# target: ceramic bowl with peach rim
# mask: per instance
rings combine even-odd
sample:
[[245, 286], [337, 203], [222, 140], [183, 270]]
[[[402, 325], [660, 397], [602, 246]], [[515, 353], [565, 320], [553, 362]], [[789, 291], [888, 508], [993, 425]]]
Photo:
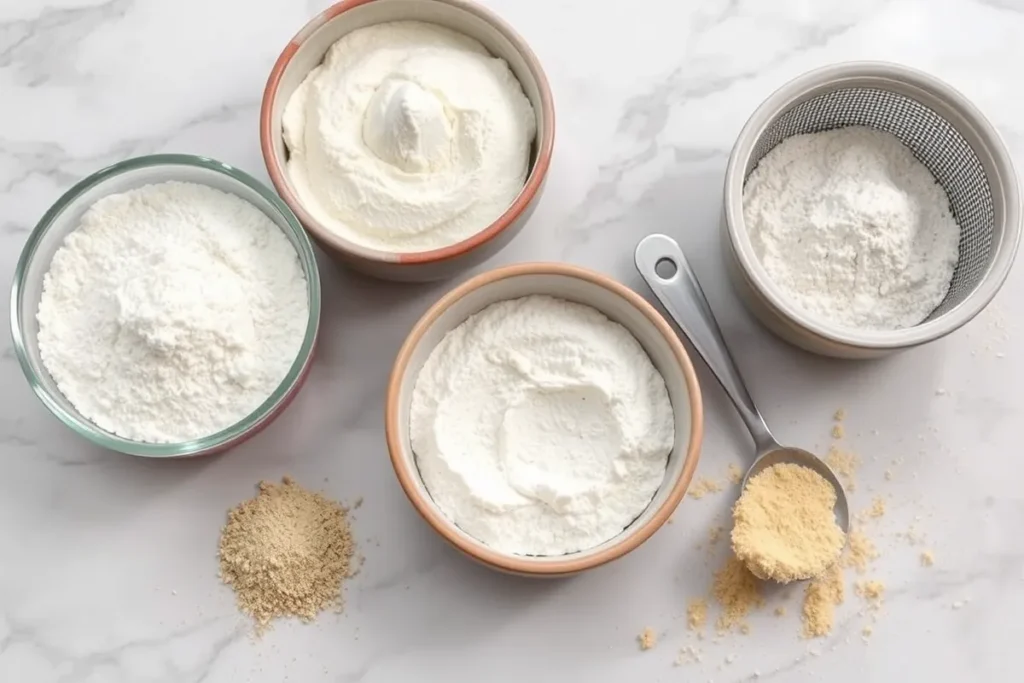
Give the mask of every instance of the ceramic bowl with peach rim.
[[[467, 556], [491, 568], [510, 573], [538, 577], [566, 576], [585, 571], [624, 556], [650, 538], [670, 517], [682, 499], [696, 469], [703, 432], [703, 412], [700, 388], [690, 358], [670, 325], [643, 297], [607, 276], [580, 267], [553, 263], [529, 263], [502, 267], [479, 275], [450, 291], [424, 314], [409, 334], [398, 355], [390, 377], [386, 403], [385, 430], [390, 455], [398, 480], [416, 510], [436, 532]], [[675, 416], [675, 443], [668, 459], [664, 481], [645, 510], [618, 535], [595, 547], [571, 554], [552, 556], [521, 556], [497, 551], [463, 531], [436, 506], [422, 481], [410, 441], [410, 409], [413, 390], [422, 366], [444, 336], [472, 315], [494, 303], [539, 294], [553, 296], [593, 307], [625, 327], [640, 343], [665, 381]]]
[[[357, 271], [382, 279], [402, 281], [427, 281], [446, 278], [481, 263], [505, 246], [524, 226], [542, 193], [554, 145], [555, 117], [552, 94], [539, 60], [515, 30], [491, 11], [469, 0], [342, 0], [327, 9], [304, 26], [282, 52], [272, 70], [263, 95], [260, 120], [261, 148], [267, 170], [276, 189], [320, 246]], [[294, 92], [312, 69], [321, 63], [329, 47], [345, 35], [362, 27], [394, 21], [420, 21], [444, 26], [475, 39], [508, 64], [533, 107], [537, 122], [537, 135], [531, 151], [530, 167], [523, 189], [503, 214], [468, 238], [451, 245], [427, 251], [399, 253], [383, 251], [356, 244], [322, 225], [300, 201], [286, 169], [288, 154], [282, 134], [282, 112]]]

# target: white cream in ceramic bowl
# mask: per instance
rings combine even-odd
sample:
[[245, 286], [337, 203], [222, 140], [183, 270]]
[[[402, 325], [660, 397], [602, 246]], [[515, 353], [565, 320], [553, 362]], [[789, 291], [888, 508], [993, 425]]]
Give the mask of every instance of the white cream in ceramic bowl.
[[[261, 146], [267, 170], [276, 189], [320, 246], [353, 268], [383, 280], [422, 281], [445, 278], [484, 261], [510, 241], [526, 223], [540, 197], [550, 163], [554, 139], [554, 108], [552, 95], [540, 63], [521, 36], [490, 10], [468, 0], [345, 0], [330, 7], [308, 23], [285, 48], [274, 67], [265, 88], [261, 112], [260, 131]], [[350, 240], [322, 220], [322, 207], [307, 205], [303, 198], [311, 195], [299, 188], [289, 172], [289, 149], [285, 143], [283, 117], [290, 100], [313, 69], [322, 64], [330, 47], [355, 30], [388, 23], [412, 21], [433, 24], [476, 41], [492, 55], [505, 61], [532, 107], [536, 128], [524, 185], [501, 214], [475, 232], [454, 243], [424, 250], [391, 251]], [[371, 127], [363, 129], [363, 140], [386, 157], [392, 153]], [[385, 215], [389, 205], [383, 201]]]
[[[455, 288], [434, 305], [414, 327], [400, 351], [393, 368], [387, 396], [385, 430], [392, 463], [400, 483], [415, 508], [440, 535], [471, 558], [498, 570], [530, 576], [565, 576], [589, 569], [623, 556], [643, 543], [667, 520], [682, 499], [696, 469], [702, 436], [703, 413], [699, 385], [687, 353], [670, 325], [643, 297], [608, 277], [586, 269], [563, 264], [537, 263], [509, 266], [486, 272]], [[466, 533], [447, 517], [432, 500], [419, 473], [410, 441], [410, 412], [414, 386], [425, 361], [447, 333], [490, 304], [532, 295], [546, 295], [590, 306], [627, 329], [640, 344], [664, 380], [672, 405], [675, 423], [675, 439], [662, 484], [645, 510], [622, 533], [595, 547], [567, 555], [529, 556], [500, 552]]]

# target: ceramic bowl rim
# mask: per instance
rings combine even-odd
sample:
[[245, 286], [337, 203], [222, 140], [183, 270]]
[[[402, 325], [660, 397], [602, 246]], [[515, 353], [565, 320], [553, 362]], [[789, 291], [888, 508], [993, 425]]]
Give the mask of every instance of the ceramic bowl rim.
[[[287, 406], [304, 382], [310, 367], [319, 331], [321, 304], [321, 286], [319, 272], [311, 243], [293, 213], [272, 191], [247, 173], [228, 164], [207, 157], [185, 154], [155, 154], [130, 158], [98, 170], [78, 182], [60, 196], [36, 224], [25, 243], [16, 266], [11, 290], [10, 319], [13, 346], [21, 368], [35, 395], [58, 420], [74, 432], [103, 448], [129, 455], [154, 458], [192, 457], [224, 451], [241, 443], [265, 427]], [[161, 166], [181, 166], [202, 168], [223, 175], [255, 192], [275, 209], [296, 239], [296, 252], [306, 278], [309, 304], [308, 320], [302, 343], [287, 373], [272, 393], [255, 409], [236, 423], [214, 434], [188, 441], [173, 443], [147, 443], [119, 437], [103, 430], [84, 417], [68, 412], [39, 380], [29, 361], [25, 335], [21, 325], [21, 296], [28, 270], [42, 238], [60, 215], [77, 201], [85, 192], [111, 178], [144, 169]]]
[[302, 44], [319, 28], [350, 10], [377, 0], [341, 0], [320, 13], [299, 30], [279, 55], [269, 75], [262, 98], [259, 126], [261, 151], [268, 174], [276, 190], [302, 223], [320, 243], [348, 257], [379, 264], [421, 265], [447, 262], [465, 255], [488, 243], [513, 225], [539, 195], [551, 164], [555, 135], [555, 112], [551, 88], [540, 61], [524, 39], [513, 27], [494, 12], [470, 0], [428, 0], [449, 5], [477, 16], [491, 25], [508, 39], [523, 58], [537, 84], [542, 109], [534, 112], [543, 135], [535, 142], [537, 153], [523, 188], [505, 211], [488, 226], [459, 242], [432, 250], [409, 252], [390, 252], [359, 245], [329, 230], [311, 215], [291, 189], [283, 162], [275, 152], [272, 113], [282, 78]]
[[[1008, 277], [1021, 237], [1021, 197], [1012, 160], [999, 133], [974, 104], [958, 91], [943, 81], [922, 71], [896, 63], [880, 61], [851, 61], [817, 68], [791, 79], [760, 104], [744, 125], [732, 149], [726, 169], [723, 199], [725, 224], [729, 242], [739, 265], [740, 274], [775, 314], [803, 332], [842, 346], [873, 351], [888, 351], [917, 346], [945, 336], [970, 321], [988, 305]], [[771, 279], [755, 253], [743, 219], [742, 200], [745, 169], [753, 149], [764, 130], [803, 95], [819, 88], [839, 85], [857, 79], [872, 79], [880, 87], [911, 89], [939, 101], [962, 118], [984, 146], [983, 153], [991, 157], [995, 177], [988, 180], [998, 182], [1005, 212], [1003, 241], [983, 278], [963, 302], [934, 320], [900, 330], [859, 330], [843, 327], [812, 317], [791, 303]]]
[[[385, 432], [390, 458], [401, 487], [417, 511], [438, 534], [462, 552], [483, 564], [499, 570], [515, 574], [553, 577], [573, 574], [600, 566], [627, 554], [649, 539], [671, 516], [683, 498], [698, 464], [703, 435], [703, 403], [698, 379], [689, 355], [673, 329], [651, 304], [636, 292], [608, 276], [582, 267], [559, 263], [534, 262], [505, 266], [479, 274], [451, 290], [426, 311], [410, 331], [397, 356], [389, 379], [385, 413]], [[689, 415], [691, 427], [683, 466], [678, 477], [672, 482], [667, 496], [653, 515], [643, 525], [626, 527], [613, 544], [592, 555], [566, 555], [564, 560], [553, 561], [547, 556], [542, 563], [534, 558], [499, 552], [477, 541], [470, 540], [425, 496], [420, 494], [415, 485], [420, 479], [411, 453], [406, 457], [401, 435], [409, 429], [399, 421], [399, 399], [403, 382], [409, 371], [410, 360], [426, 333], [449, 308], [469, 294], [507, 279], [535, 275], [553, 275], [577, 279], [601, 288], [626, 301], [652, 324], [669, 346], [682, 374], [690, 404]]]

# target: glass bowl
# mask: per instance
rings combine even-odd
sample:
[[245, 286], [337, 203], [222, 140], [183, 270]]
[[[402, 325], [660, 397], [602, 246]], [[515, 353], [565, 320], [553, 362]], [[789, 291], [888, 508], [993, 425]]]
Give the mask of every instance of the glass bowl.
[[[37, 224], [25, 245], [17, 265], [11, 295], [11, 328], [15, 352], [31, 388], [47, 408], [67, 427], [101, 447], [127, 454], [146, 457], [180, 457], [206, 455], [224, 451], [246, 440], [268, 425], [288, 404], [299, 390], [309, 370], [319, 328], [321, 301], [319, 273], [310, 241], [292, 211], [271, 191], [249, 175], [229, 165], [207, 158], [189, 155], [163, 154], [129, 159], [96, 172], [78, 183], [57, 200]], [[171, 180], [203, 184], [235, 195], [256, 206], [280, 228], [295, 248], [307, 282], [309, 319], [300, 350], [285, 377], [273, 393], [248, 416], [222, 431], [199, 439], [176, 443], [146, 443], [123, 438], [100, 428], [86, 418], [64, 397], [43, 364], [38, 349], [36, 316], [44, 276], [66, 236], [78, 227], [82, 214], [101, 197], [146, 185]]]

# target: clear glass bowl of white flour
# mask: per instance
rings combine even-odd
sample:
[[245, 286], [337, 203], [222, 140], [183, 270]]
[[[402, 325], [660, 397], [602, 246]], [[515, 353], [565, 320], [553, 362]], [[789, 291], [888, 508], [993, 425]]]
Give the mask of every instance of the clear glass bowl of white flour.
[[[319, 274], [310, 242], [294, 215], [275, 194], [247, 174], [214, 160], [188, 155], [155, 155], [126, 160], [93, 174], [72, 187], [43, 216], [28, 239], [19, 260], [12, 289], [11, 324], [15, 350], [30, 386], [46, 407], [67, 427], [101, 447], [132, 455], [151, 457], [179, 457], [211, 454], [231, 448], [259, 431], [283, 410], [302, 385], [309, 368], [319, 326], [320, 308]], [[212, 222], [213, 226], [239, 212], [257, 220], [280, 254], [294, 250], [296, 284], [304, 278], [304, 288], [293, 291], [296, 307], [287, 357], [278, 359], [275, 377], [269, 385], [265, 377], [250, 406], [232, 406], [239, 415], [223, 414], [230, 424], [218, 425], [213, 433], [202, 433], [205, 422], [186, 438], [140, 438], [145, 429], [131, 422], [142, 412], [109, 410], [115, 417], [124, 416], [124, 429], [103, 428], [84, 414], [97, 405], [80, 410], [57, 384], [40, 352], [38, 315], [45, 281], [55, 262], [53, 257], [66, 245], [68, 236], [82, 228], [84, 218], [100, 200], [116, 195], [133, 198], [136, 217], [139, 203], [148, 211], [153, 197], [141, 191], [164, 186], [215, 198], [227, 212]], [[174, 327], [161, 320], [152, 321], [155, 288], [126, 287], [138, 295], [117, 302], [121, 324], [131, 323], [133, 334], [157, 335], [157, 343], [175, 343], [166, 336]], [[160, 293], [159, 304], [169, 297], [183, 305], [186, 321], [197, 298], [220, 296], [210, 288], [225, 284], [197, 281], [173, 291]], [[155, 261], [150, 265], [130, 264], [143, 280], [159, 277], [166, 264], [157, 262], [159, 251], [139, 248], [137, 256], [122, 234], [118, 246], [125, 252], [112, 262], [124, 262], [144, 256]], [[69, 310], [66, 300], [60, 313], [47, 319], [48, 328], [83, 328], [81, 318], [96, 302], [83, 295], [82, 311]], [[90, 282], [89, 263], [84, 261], [65, 268], [64, 280], [71, 274]], [[74, 336], [66, 329], [57, 331], [64, 355], [75, 352]], [[180, 253], [167, 256], [188, 267], [195, 267], [186, 240]], [[224, 253], [225, 265], [241, 271], [244, 263]], [[81, 339], [80, 352], [87, 355], [97, 339]], [[120, 395], [102, 384], [94, 387], [111, 398]], [[142, 241], [149, 235], [138, 225], [132, 225]], [[214, 335], [224, 335], [220, 325], [206, 330]], [[238, 376], [248, 376], [243, 368], [230, 368]], [[82, 406], [85, 393], [78, 387], [77, 401]], [[123, 214], [107, 211], [107, 219]], [[96, 315], [110, 315], [109, 311], [96, 310]], [[104, 377], [96, 380], [108, 384], [112, 378]], [[48, 289], [55, 289], [52, 275]]]

